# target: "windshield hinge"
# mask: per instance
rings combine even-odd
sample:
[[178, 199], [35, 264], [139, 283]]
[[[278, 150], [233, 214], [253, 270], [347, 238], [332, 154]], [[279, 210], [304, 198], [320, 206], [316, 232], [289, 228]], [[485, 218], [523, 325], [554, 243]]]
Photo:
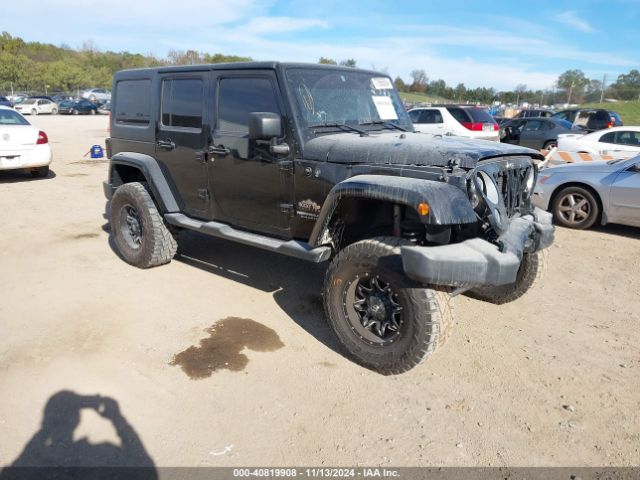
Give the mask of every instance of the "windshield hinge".
[[278, 167], [280, 171], [287, 172], [293, 172], [293, 161], [291, 160], [283, 160], [278, 162]]
[[288, 217], [293, 217], [294, 215], [294, 208], [293, 204], [285, 203], [281, 204], [280, 205], [280, 212]]

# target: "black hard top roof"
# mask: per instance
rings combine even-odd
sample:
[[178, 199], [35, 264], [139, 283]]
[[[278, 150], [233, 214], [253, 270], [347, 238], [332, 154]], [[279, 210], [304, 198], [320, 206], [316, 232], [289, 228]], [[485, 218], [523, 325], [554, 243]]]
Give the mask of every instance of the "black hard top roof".
[[115, 73], [150, 73], [187, 72], [217, 70], [238, 70], [292, 68], [318, 68], [339, 70], [346, 71], [354, 71], [365, 72], [377, 75], [389, 77], [388, 74], [371, 70], [350, 67], [346, 66], [319, 64], [313, 63], [278, 62], [271, 61], [254, 61], [250, 62], [240, 62], [209, 64], [167, 66], [122, 70]]

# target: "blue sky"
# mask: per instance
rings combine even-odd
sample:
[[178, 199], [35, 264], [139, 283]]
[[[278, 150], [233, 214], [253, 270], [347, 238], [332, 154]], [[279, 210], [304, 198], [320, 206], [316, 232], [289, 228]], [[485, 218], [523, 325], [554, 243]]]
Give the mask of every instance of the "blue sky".
[[525, 84], [530, 88], [551, 88], [560, 73], [568, 69], [580, 68], [591, 78], [601, 79], [607, 73], [609, 84], [621, 73], [640, 67], [640, 0], [578, 1], [410, 1], [396, 2], [376, 0], [363, 1], [335, 0], [306, 1], [244, 0], [227, 1], [209, 0], [112, 0], [108, 1], [76, 0], [23, 0], [3, 4], [0, 28], [26, 40], [68, 45], [77, 48], [90, 39], [98, 49], [154, 54], [163, 58], [170, 49], [183, 50], [192, 49], [209, 52], [250, 56], [254, 59], [315, 62], [322, 56], [338, 60], [354, 58], [360, 67], [382, 70], [409, 80], [412, 69], [424, 69], [430, 79], [442, 78], [449, 84], [463, 83], [469, 87], [492, 86], [501, 89], [512, 89], [518, 84]]

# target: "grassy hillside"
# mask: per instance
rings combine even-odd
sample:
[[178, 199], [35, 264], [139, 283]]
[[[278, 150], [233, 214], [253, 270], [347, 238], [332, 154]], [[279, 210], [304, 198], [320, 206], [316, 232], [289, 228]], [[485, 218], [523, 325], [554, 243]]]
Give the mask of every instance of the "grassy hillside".
[[623, 101], [615, 103], [606, 103], [602, 104], [598, 103], [586, 104], [585, 106], [596, 108], [601, 108], [618, 112], [622, 118], [623, 121], [626, 126], [640, 126], [640, 102], [621, 102]]
[[430, 103], [445, 103], [449, 102], [448, 100], [443, 98], [431, 96], [424, 94], [412, 92], [400, 92], [400, 95], [403, 101], [413, 103], [429, 102]]

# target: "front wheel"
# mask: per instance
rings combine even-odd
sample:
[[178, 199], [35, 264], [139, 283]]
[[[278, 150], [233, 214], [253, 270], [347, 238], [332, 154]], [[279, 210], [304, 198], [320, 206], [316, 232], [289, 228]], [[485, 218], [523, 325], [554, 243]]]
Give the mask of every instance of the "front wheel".
[[132, 182], [120, 186], [115, 192], [111, 202], [110, 223], [117, 249], [125, 261], [140, 268], [147, 268], [169, 263], [176, 253], [177, 243], [165, 224], [152, 198], [144, 184], [137, 182]]
[[544, 150], [550, 150], [557, 147], [557, 141], [553, 140], [545, 143], [543, 147]]
[[56, 115], [58, 114], [58, 110], [55, 108], [53, 109], [52, 109], [51, 113], [52, 115]]
[[32, 109], [31, 112], [31, 114], [35, 116], [36, 115], [38, 115], [38, 110], [36, 109]]
[[546, 265], [547, 251], [543, 250], [537, 252], [524, 254], [514, 283], [505, 285], [495, 286], [484, 286], [473, 288], [468, 292], [468, 296], [481, 300], [496, 304], [503, 304], [511, 302], [519, 298], [541, 281], [546, 270]]
[[599, 204], [591, 191], [579, 186], [570, 186], [560, 191], [555, 197], [552, 206], [552, 210], [554, 218], [559, 225], [574, 229], [588, 229], [595, 223], [599, 215]]
[[378, 237], [353, 243], [341, 251], [333, 260], [326, 274], [323, 294], [325, 310], [332, 329], [350, 357], [359, 364], [385, 375], [402, 373], [416, 366], [429, 356], [444, 339], [454, 317], [448, 292], [430, 289], [408, 278], [403, 271], [399, 248], [405, 241], [394, 237]]
[[73, 115], [78, 115], [79, 113], [80, 112], [76, 109], [73, 109], [72, 112]]
[[90, 111], [91, 115], [95, 115], [96, 113], [96, 109], [91, 109]]

